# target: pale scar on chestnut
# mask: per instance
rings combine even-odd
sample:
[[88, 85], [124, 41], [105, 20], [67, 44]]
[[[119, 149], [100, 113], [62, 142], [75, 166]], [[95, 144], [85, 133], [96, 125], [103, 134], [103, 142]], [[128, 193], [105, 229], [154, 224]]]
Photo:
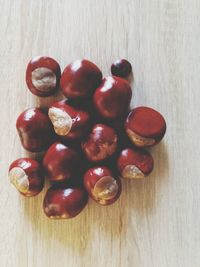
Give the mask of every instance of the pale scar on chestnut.
[[122, 173], [122, 177], [124, 178], [133, 179], [140, 179], [145, 177], [144, 173], [136, 166], [134, 165], [128, 165], [123, 169]]
[[72, 119], [68, 114], [67, 112], [63, 111], [64, 110], [57, 108], [53, 107], [49, 109], [48, 114], [51, 121], [53, 125], [55, 131], [58, 135], [65, 136], [70, 132], [72, 125]]
[[41, 68], [36, 68], [36, 69], [32, 71], [32, 82], [34, 86], [37, 90], [43, 91], [47, 91], [47, 92], [51, 90], [56, 87], [56, 83], [57, 81], [55, 73], [50, 69], [45, 67], [39, 67]]
[[69, 217], [70, 216], [65, 214], [63, 215], [57, 215], [53, 216], [53, 215], [48, 218], [56, 220], [64, 219], [68, 219]]
[[155, 139], [151, 138], [149, 138], [143, 137], [137, 134], [131, 130], [129, 129], [127, 129], [127, 133], [129, 137], [135, 145], [139, 146], [137, 147], [149, 146], [153, 145], [155, 143]]
[[10, 182], [22, 193], [27, 193], [27, 192], [29, 189], [29, 182], [28, 177], [23, 169], [19, 167], [15, 167], [10, 170], [9, 175]]
[[93, 191], [92, 189], [92, 194], [96, 199], [109, 200], [114, 198], [118, 192], [118, 186], [117, 182], [113, 177], [109, 176], [104, 176], [106, 177], [102, 177], [100, 180], [99, 179], [95, 185]]
[[117, 145], [117, 136], [114, 137], [116, 138], [114, 138], [112, 143], [109, 143], [107, 142], [101, 146], [103, 147], [101, 148], [105, 149], [106, 152], [108, 156], [112, 155], [116, 149]]

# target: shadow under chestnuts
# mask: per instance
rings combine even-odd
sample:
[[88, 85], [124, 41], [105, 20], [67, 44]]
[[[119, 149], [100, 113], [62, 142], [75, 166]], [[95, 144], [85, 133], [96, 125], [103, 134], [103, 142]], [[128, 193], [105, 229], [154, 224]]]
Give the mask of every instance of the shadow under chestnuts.
[[26, 81], [29, 91], [39, 97], [45, 97], [55, 94], [59, 87], [66, 98], [49, 104], [48, 110], [32, 107], [22, 112], [17, 119], [16, 127], [23, 147], [30, 152], [44, 152], [44, 156], [41, 162], [28, 158], [19, 158], [12, 163], [9, 168], [9, 180], [23, 196], [31, 197], [41, 193], [46, 178], [52, 185], [47, 191], [43, 203], [44, 214], [51, 219], [66, 219], [74, 217], [80, 213], [86, 205], [89, 196], [97, 203], [101, 205], [111, 205], [119, 198], [122, 191], [121, 179], [142, 179], [152, 172], [154, 165], [153, 157], [145, 148], [152, 147], [160, 142], [166, 131], [166, 123], [162, 115], [157, 111], [149, 107], [137, 107], [131, 110], [130, 105], [132, 94], [130, 83], [126, 79], [132, 71], [132, 66], [127, 60], [121, 59], [114, 62], [111, 66], [111, 72], [113, 76], [103, 77], [101, 70], [93, 63], [86, 59], [73, 61], [64, 70], [62, 74], [58, 63], [52, 57], [35, 57], [29, 62], [26, 72]]

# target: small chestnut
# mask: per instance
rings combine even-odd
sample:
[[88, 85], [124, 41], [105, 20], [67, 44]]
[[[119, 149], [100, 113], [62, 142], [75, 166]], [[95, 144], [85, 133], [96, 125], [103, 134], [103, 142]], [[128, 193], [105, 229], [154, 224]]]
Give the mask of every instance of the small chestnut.
[[112, 173], [110, 169], [104, 166], [100, 166], [92, 168], [91, 168], [85, 173], [84, 178], [84, 185], [88, 193], [91, 197], [91, 198], [97, 202], [102, 205], [109, 205], [115, 202], [119, 197], [121, 193], [121, 182], [119, 178], [114, 178]]
[[80, 213], [83, 210], [87, 203], [88, 199], [88, 195], [86, 191], [82, 188], [67, 186], [63, 186], [54, 185], [48, 189], [43, 202], [43, 208], [45, 215], [51, 219], [68, 219], [74, 217]]
[[47, 114], [42, 110], [38, 108], [29, 108], [20, 114], [18, 118], [16, 123], [16, 127], [18, 131], [20, 139], [22, 144], [25, 149], [31, 152], [40, 152], [46, 150], [52, 143], [54, 139], [54, 133], [53, 128]]
[[129, 148], [122, 150], [117, 161], [118, 169], [120, 173], [123, 178], [133, 179], [137, 179], [142, 178], [150, 174], [153, 169], [154, 164], [153, 159], [150, 153], [144, 150], [136, 148]]
[[155, 110], [151, 108], [147, 107], [140, 107], [133, 109], [129, 114], [125, 123], [126, 132], [133, 144], [138, 147], [149, 147], [155, 145], [160, 142], [162, 138], [163, 138], [166, 131], [166, 124], [165, 120], [161, 114]]
[[45, 154], [43, 161], [43, 165], [45, 173], [47, 179], [53, 182], [62, 182], [67, 180], [73, 176], [76, 175], [79, 170], [80, 164], [80, 159], [78, 153], [73, 149], [59, 142], [55, 142], [57, 143], [52, 144]]
[[73, 98], [86, 97], [91, 96], [95, 89], [100, 85], [102, 78], [102, 73], [98, 67], [93, 63], [85, 59], [81, 60], [77, 60], [68, 65], [64, 70], [61, 76], [60, 85], [61, 88], [64, 95], [68, 98]]
[[27, 67], [26, 74], [26, 82], [29, 89], [33, 94], [42, 97], [46, 97], [52, 95], [57, 89], [58, 88], [61, 74], [61, 72], [59, 64], [52, 58], [44, 56], [39, 56], [34, 58], [32, 58]]
[[55, 102], [50, 106], [48, 113], [50, 119], [53, 125], [55, 131], [57, 135], [61, 136], [68, 139], [77, 139], [84, 136], [87, 132], [89, 127], [88, 127], [90, 123], [90, 118], [89, 114], [85, 111], [75, 108], [67, 103], [67, 100], [63, 100]]
[[8, 174], [10, 181], [22, 195], [29, 197], [34, 196], [40, 193], [43, 188], [44, 184], [44, 180], [43, 173], [42, 169], [39, 163], [35, 160], [28, 158], [19, 158], [12, 163], [9, 168], [9, 174]]
[[125, 78], [130, 74], [132, 70], [132, 66], [131, 66], [130, 62], [125, 59], [119, 59], [115, 61], [111, 66], [111, 71], [112, 75], [120, 77]]
[[108, 77], [104, 78], [101, 84], [97, 89], [94, 94], [93, 101], [94, 101], [94, 105], [98, 113], [103, 117], [109, 119], [113, 119], [121, 116], [126, 113], [129, 107], [132, 95], [132, 91], [130, 86], [128, 82], [127, 81], [123, 79], [118, 77], [112, 76], [113, 77]]
[[82, 149], [86, 156], [89, 161], [96, 162], [104, 160], [113, 155], [115, 151], [116, 151], [118, 138], [116, 133], [114, 129], [106, 125], [102, 124], [97, 124], [93, 127], [92, 131], [86, 140], [82, 142]]

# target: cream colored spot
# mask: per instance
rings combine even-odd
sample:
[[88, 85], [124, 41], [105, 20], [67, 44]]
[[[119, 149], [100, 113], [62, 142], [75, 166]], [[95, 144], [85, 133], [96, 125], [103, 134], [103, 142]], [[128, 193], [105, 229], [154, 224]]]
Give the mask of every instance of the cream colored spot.
[[52, 215], [48, 218], [56, 220], [67, 219], [71, 217], [66, 213], [62, 215]]
[[53, 107], [49, 109], [48, 114], [51, 121], [53, 125], [55, 131], [58, 135], [65, 136], [70, 132], [72, 125], [72, 119], [68, 114], [67, 112], [63, 111], [64, 110], [57, 108]]
[[27, 193], [27, 192], [29, 189], [29, 182], [28, 177], [23, 169], [19, 167], [15, 167], [10, 170], [9, 175], [10, 182], [22, 193]]
[[104, 176], [96, 183], [94, 188], [92, 192], [92, 194], [96, 200], [100, 199], [104, 202], [105, 200], [109, 200], [114, 198], [118, 192], [118, 186], [117, 182], [113, 177], [109, 176]]
[[139, 179], [144, 178], [145, 175], [144, 174], [139, 168], [134, 165], [128, 165], [123, 169], [122, 173], [122, 177], [124, 178], [133, 179]]
[[32, 82], [35, 88], [38, 90], [47, 92], [55, 88], [56, 86], [56, 76], [54, 72], [51, 69], [43, 67], [39, 67], [41, 68], [38, 68], [33, 71], [32, 72]]
[[155, 139], [151, 138], [148, 138], [140, 136], [134, 132], [129, 129], [128, 128], [127, 133], [128, 135], [131, 140], [135, 145], [139, 147], [150, 146], [154, 144], [155, 143]]

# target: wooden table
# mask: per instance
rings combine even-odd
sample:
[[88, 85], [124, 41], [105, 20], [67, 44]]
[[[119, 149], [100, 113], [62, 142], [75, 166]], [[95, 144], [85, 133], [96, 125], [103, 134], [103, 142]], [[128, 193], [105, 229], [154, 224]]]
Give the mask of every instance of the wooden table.
[[[0, 79], [0, 105], [1, 109], [0, 132], [0, 159], [1, 169], [0, 192], [0, 267], [61, 267], [65, 266], [72, 267], [108, 266], [119, 267], [200, 267], [200, 176], [199, 168], [200, 152], [200, 29], [200, 1], [196, 0], [98, 0], [61, 0], [57, 1], [33, 0], [0, 0], [1, 13], [0, 20], [0, 60], [1, 64]], [[132, 62], [135, 80], [133, 87], [133, 106], [148, 105], [158, 110], [165, 116], [168, 127], [164, 141], [152, 150], [155, 161], [155, 169], [149, 178], [139, 181], [123, 181], [123, 192], [119, 201], [111, 207], [101, 207], [90, 200], [86, 209], [76, 218], [66, 221], [51, 221], [44, 216], [42, 209], [43, 192], [37, 197], [28, 199], [22, 198], [9, 183], [7, 176], [8, 166], [14, 159], [28, 154], [22, 149], [15, 127], [16, 119], [20, 112], [31, 106], [47, 106], [54, 98], [38, 99], [28, 91], [24, 79], [26, 66], [31, 57], [38, 55], [50, 55], [60, 62], [62, 69], [71, 61], [80, 58], [87, 58], [95, 62], [103, 71], [104, 75], [109, 75], [110, 64], [116, 59], [125, 57]]]

